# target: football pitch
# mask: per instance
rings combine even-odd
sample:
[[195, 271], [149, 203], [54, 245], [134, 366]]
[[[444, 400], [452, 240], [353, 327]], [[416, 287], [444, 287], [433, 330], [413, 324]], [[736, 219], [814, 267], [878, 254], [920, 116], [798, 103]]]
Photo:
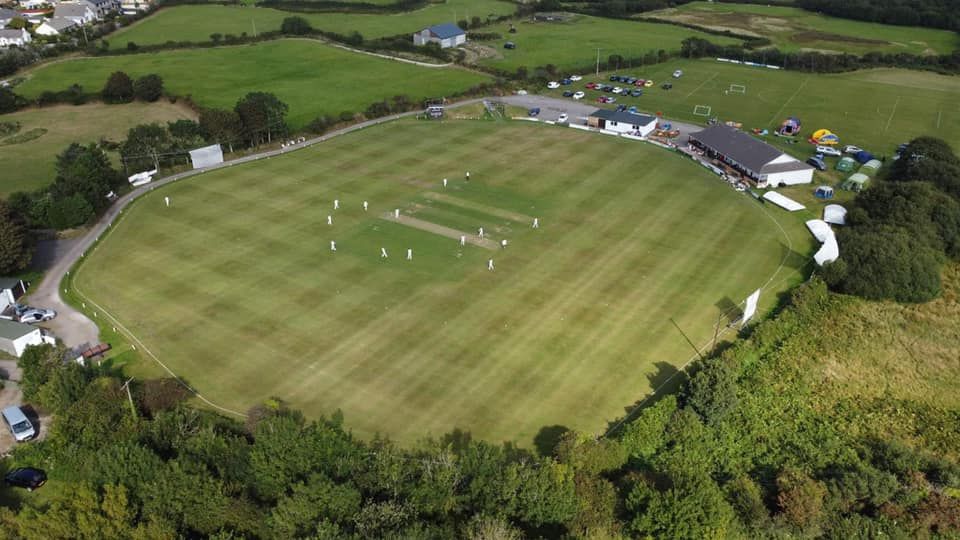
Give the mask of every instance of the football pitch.
[[[370, 128], [287, 155], [205, 174], [158, 189], [135, 202], [73, 275], [76, 288], [115, 317], [168, 366], [216, 404], [240, 411], [276, 396], [314, 416], [342, 409], [350, 425], [363, 437], [381, 433], [406, 443], [459, 428], [491, 441], [511, 440], [528, 447], [542, 427], [561, 425], [595, 434], [691, 358], [693, 351], [683, 334], [700, 347], [711, 342], [719, 315], [760, 286], [766, 286], [761, 307], [771, 307], [778, 293], [797, 283], [812, 245], [800, 218], [762, 206], [684, 158], [649, 145], [571, 129], [514, 122], [405, 120]], [[467, 246], [459, 246], [459, 234], [468, 235]]]

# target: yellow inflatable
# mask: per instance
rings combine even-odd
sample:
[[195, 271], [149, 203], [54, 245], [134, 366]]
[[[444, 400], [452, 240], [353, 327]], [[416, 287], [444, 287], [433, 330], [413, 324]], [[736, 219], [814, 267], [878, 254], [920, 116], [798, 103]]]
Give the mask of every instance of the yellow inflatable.
[[820, 145], [835, 145], [839, 143], [839, 137], [827, 129], [819, 129], [812, 134], [811, 140]]

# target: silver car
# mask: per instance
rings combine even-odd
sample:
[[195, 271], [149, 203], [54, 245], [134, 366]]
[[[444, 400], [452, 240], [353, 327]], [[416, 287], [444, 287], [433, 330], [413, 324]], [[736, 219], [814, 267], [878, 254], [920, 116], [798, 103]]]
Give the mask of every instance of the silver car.
[[20, 312], [19, 318], [20, 322], [30, 324], [48, 321], [54, 319], [57, 315], [56, 311], [44, 308], [36, 308], [28, 307], [28, 308]]

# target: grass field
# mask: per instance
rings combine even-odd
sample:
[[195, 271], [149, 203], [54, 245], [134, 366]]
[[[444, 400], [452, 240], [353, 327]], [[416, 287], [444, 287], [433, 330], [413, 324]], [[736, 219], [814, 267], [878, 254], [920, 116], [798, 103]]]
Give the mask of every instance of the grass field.
[[153, 104], [136, 103], [123, 105], [90, 104], [81, 106], [66, 105], [21, 111], [0, 116], [0, 122], [20, 122], [22, 133], [35, 129], [46, 129], [46, 133], [36, 139], [19, 144], [5, 145], [0, 139], [0, 169], [3, 173], [0, 182], [0, 199], [16, 191], [29, 191], [51, 183], [55, 175], [55, 157], [73, 142], [86, 143], [99, 141], [102, 137], [117, 142], [125, 137], [128, 129], [141, 123], [166, 122], [184, 118], [195, 118], [195, 114], [186, 107], [161, 100]]
[[915, 54], [947, 54], [960, 47], [960, 38], [955, 32], [925, 28], [887, 25], [836, 18], [795, 8], [754, 4], [720, 4], [700, 1], [642, 15], [686, 23], [720, 31], [729, 30], [740, 34], [753, 35], [770, 39], [775, 47], [788, 51], [811, 50], [860, 54], [871, 51], [894, 53], [903, 52]]
[[202, 5], [180, 6], [164, 9], [138, 23], [114, 33], [106, 38], [116, 46], [124, 46], [131, 41], [141, 45], [164, 43], [168, 41], [209, 41], [212, 33], [240, 35], [244, 33], [254, 36], [254, 27], [257, 32], [278, 30], [284, 18], [294, 16], [304, 17], [316, 28], [346, 35], [356, 31], [368, 39], [414, 32], [438, 23], [450, 22], [476, 16], [482, 17], [514, 14], [516, 6], [508, 2], [496, 0], [448, 0], [444, 3], [432, 4], [422, 9], [396, 14], [298, 13], [267, 8]]
[[[408, 120], [370, 128], [288, 156], [208, 174], [164, 188], [139, 199], [73, 276], [76, 287], [111, 312], [159, 357], [214, 402], [240, 410], [276, 395], [315, 416], [342, 407], [351, 426], [364, 436], [380, 432], [406, 442], [459, 427], [489, 440], [511, 439], [528, 447], [541, 427], [558, 424], [595, 433], [693, 355], [671, 318], [700, 346], [710, 341], [719, 312], [768, 282], [763, 306], [771, 306], [775, 293], [795, 283], [812, 242], [795, 215], [771, 213], [679, 156], [636, 142], [543, 125], [457, 120], [440, 124]], [[509, 248], [466, 246], [440, 233], [443, 226], [471, 235], [482, 225], [494, 242], [508, 238]], [[401, 222], [383, 216], [401, 208]], [[406, 248], [414, 249], [413, 261], [403, 260]], [[439, 186], [443, 176], [452, 179], [446, 191]], [[539, 217], [541, 229], [531, 229], [531, 217]], [[390, 259], [380, 260], [380, 247], [388, 248]], [[466, 167], [473, 173], [470, 183], [462, 181]], [[332, 212], [332, 200], [339, 199], [343, 208]], [[497, 270], [485, 269], [492, 256]]]
[[[656, 85], [639, 98], [618, 96], [618, 104], [636, 105], [642, 111], [663, 113], [667, 118], [704, 123], [706, 118], [693, 115], [695, 105], [711, 106], [713, 116], [743, 123], [744, 129], [761, 128], [774, 129], [788, 114], [801, 118], [805, 138], [818, 128], [827, 128], [839, 135], [842, 144], [855, 144], [880, 155], [892, 155], [897, 144], [919, 135], [941, 137], [960, 149], [960, 78], [939, 75], [927, 72], [885, 69], [826, 75], [753, 68], [722, 63], [710, 60], [695, 61], [677, 60], [658, 65], [622, 71], [654, 80]], [[783, 147], [798, 155], [811, 154], [814, 147], [806, 143]], [[565, 88], [579, 89], [596, 77], [585, 76], [584, 81], [552, 92], [544, 88], [537, 90], [554, 96]], [[733, 83], [746, 86], [746, 94], [725, 93]], [[586, 89], [586, 100], [593, 101], [600, 93]], [[681, 79], [672, 79], [671, 73], [678, 68], [685, 72]], [[670, 82], [675, 86], [669, 91], [660, 89], [662, 82]], [[778, 137], [767, 137], [772, 143], [783, 144]]]
[[28, 80], [18, 87], [19, 93], [32, 98], [45, 90], [63, 89], [75, 82], [89, 89], [101, 89], [111, 72], [122, 70], [135, 77], [151, 73], [160, 74], [169, 93], [184, 96], [189, 95], [201, 106], [232, 108], [240, 97], [251, 91], [270, 91], [290, 106], [288, 121], [293, 128], [300, 128], [320, 114], [336, 115], [344, 111], [360, 112], [373, 102], [397, 95], [407, 95], [417, 101], [423, 98], [449, 95], [488, 80], [486, 76], [458, 69], [426, 68], [347, 51], [310, 40], [289, 39], [244, 46], [172, 51], [141, 55], [78, 59], [47, 65], [30, 72]]
[[[683, 39], [693, 36], [705, 38], [721, 44], [740, 43], [735, 39], [715, 36], [673, 25], [637, 22], [577, 15], [564, 22], [515, 22], [517, 33], [509, 34], [509, 24], [495, 25], [483, 30], [502, 34], [503, 39], [481, 43], [491, 47], [496, 55], [485, 59], [481, 63], [509, 70], [522, 66], [529, 68], [551, 64], [561, 67], [591, 66], [595, 63], [598, 47], [604, 63], [610, 55], [618, 54], [626, 58], [641, 57], [645, 54], [663, 49], [668, 51], [679, 50]], [[502, 48], [505, 41], [512, 41], [517, 45], [517, 49], [509, 50]]]

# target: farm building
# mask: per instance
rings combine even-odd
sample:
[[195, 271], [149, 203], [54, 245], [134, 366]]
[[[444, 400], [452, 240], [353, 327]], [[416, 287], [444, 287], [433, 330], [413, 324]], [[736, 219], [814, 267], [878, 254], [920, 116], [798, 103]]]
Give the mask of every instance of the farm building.
[[13, 278], [0, 278], [0, 313], [6, 311], [8, 307], [13, 306], [16, 302], [26, 291], [26, 284], [21, 280]]
[[429, 27], [419, 32], [413, 34], [413, 41], [415, 46], [422, 46], [432, 42], [439, 44], [441, 48], [446, 48], [458, 46], [466, 42], [466, 32], [454, 23], [444, 23]]
[[708, 156], [722, 161], [757, 182], [758, 186], [771, 186], [792, 185], [812, 182], [814, 168], [739, 130], [725, 125], [715, 125], [690, 135], [690, 144], [706, 152]]
[[655, 117], [640, 114], [636, 114], [624, 111], [620, 112], [603, 109], [599, 109], [593, 113], [588, 117], [588, 125], [595, 128], [621, 133], [645, 137], [656, 129], [657, 121]]
[[41, 328], [17, 322], [0, 319], [0, 349], [19, 358], [27, 347], [32, 345], [55, 344], [55, 338], [49, 335]]

